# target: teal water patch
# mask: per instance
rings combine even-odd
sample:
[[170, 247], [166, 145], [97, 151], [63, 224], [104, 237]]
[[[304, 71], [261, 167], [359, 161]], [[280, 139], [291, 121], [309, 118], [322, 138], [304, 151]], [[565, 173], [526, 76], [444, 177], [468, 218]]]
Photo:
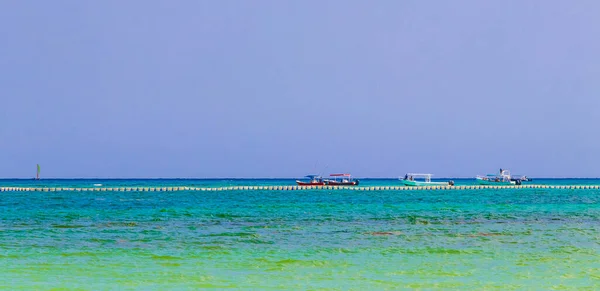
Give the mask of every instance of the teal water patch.
[[[600, 239], [600, 191], [594, 190], [525, 189], [491, 189], [487, 190], [417, 191], [361, 191], [343, 190], [190, 192], [2, 192], [0, 198], [0, 290], [54, 289], [137, 289], [150, 290], [214, 288], [307, 290], [440, 289], [549, 290], [600, 289]], [[164, 181], [120, 181], [101, 181], [116, 188], [127, 185], [162, 186]], [[82, 181], [68, 181], [66, 186], [59, 182], [54, 187], [69, 187]], [[227, 181], [204, 182], [208, 186], [231, 183]], [[263, 185], [266, 181], [245, 181], [250, 185]]]

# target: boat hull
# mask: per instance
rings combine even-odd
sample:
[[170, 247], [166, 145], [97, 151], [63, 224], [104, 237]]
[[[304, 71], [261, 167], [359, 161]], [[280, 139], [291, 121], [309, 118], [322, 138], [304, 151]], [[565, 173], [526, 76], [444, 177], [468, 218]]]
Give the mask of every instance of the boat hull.
[[402, 180], [403, 184], [406, 186], [448, 186], [451, 184], [448, 182], [432, 182], [416, 181], [406, 180]]
[[326, 184], [326, 185], [335, 186], [355, 186], [359, 185], [359, 181], [357, 180], [354, 181], [346, 182], [331, 181], [327, 181]]
[[514, 185], [517, 183], [514, 181], [502, 181], [486, 180], [478, 178], [476, 179], [479, 185]]
[[306, 182], [298, 181], [297, 179], [296, 183], [300, 186], [323, 186], [326, 184], [323, 182]]

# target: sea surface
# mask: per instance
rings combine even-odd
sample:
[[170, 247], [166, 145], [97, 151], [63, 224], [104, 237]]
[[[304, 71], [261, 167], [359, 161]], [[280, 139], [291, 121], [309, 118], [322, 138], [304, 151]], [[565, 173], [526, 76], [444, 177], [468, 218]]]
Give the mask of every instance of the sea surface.
[[[0, 192], [0, 290], [186, 290], [209, 289], [278, 290], [391, 290], [400, 289], [511, 290], [600, 290], [600, 191], [592, 189], [487, 189], [481, 190], [361, 191], [346, 190], [253, 191], [101, 192]], [[0, 180], [0, 186], [51, 187], [77, 187], [180, 186], [213, 187], [248, 185], [293, 185], [295, 180], [283, 179], [255, 180], [174, 180]], [[557, 185], [600, 185], [600, 179], [536, 179], [531, 183]], [[360, 181], [363, 186], [400, 185], [397, 180], [368, 179]], [[455, 180], [457, 185], [474, 184], [473, 180]]]

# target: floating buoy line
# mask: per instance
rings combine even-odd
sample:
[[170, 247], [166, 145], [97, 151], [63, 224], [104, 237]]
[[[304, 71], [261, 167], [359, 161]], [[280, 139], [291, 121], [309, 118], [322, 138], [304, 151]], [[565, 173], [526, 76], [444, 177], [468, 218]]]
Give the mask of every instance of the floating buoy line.
[[493, 189], [600, 189], [600, 185], [504, 185], [500, 186], [488, 185], [460, 185], [456, 186], [420, 186], [415, 187], [399, 186], [373, 186], [367, 187], [359, 186], [239, 186], [217, 187], [192, 187], [188, 186], [168, 187], [64, 187], [0, 187], [0, 192], [23, 192], [27, 191], [46, 192], [71, 191], [80, 192], [90, 191], [95, 192], [104, 192], [108, 191], [117, 192], [163, 192], [186, 191], [290, 191], [317, 190], [344, 190], [367, 191], [399, 191], [403, 190], [407, 191], [422, 190], [470, 190]]

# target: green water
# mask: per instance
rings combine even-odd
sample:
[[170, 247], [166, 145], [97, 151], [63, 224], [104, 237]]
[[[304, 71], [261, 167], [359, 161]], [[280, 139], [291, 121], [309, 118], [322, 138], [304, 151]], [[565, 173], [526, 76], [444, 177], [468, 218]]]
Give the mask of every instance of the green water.
[[[390, 289], [526, 290], [600, 290], [600, 192], [595, 190], [523, 189], [490, 189], [486, 190], [422, 191], [348, 191], [340, 190], [185, 192], [0, 192], [0, 290], [56, 289], [105, 290], [193, 290], [202, 288], [260, 290], [381, 290]], [[171, 181], [136, 181], [146, 186], [181, 185]], [[82, 181], [51, 181], [55, 185], [76, 185]], [[107, 181], [113, 185], [131, 185], [134, 181]], [[264, 185], [267, 181], [245, 181], [246, 184]], [[198, 183], [218, 184], [224, 181], [203, 181]]]

